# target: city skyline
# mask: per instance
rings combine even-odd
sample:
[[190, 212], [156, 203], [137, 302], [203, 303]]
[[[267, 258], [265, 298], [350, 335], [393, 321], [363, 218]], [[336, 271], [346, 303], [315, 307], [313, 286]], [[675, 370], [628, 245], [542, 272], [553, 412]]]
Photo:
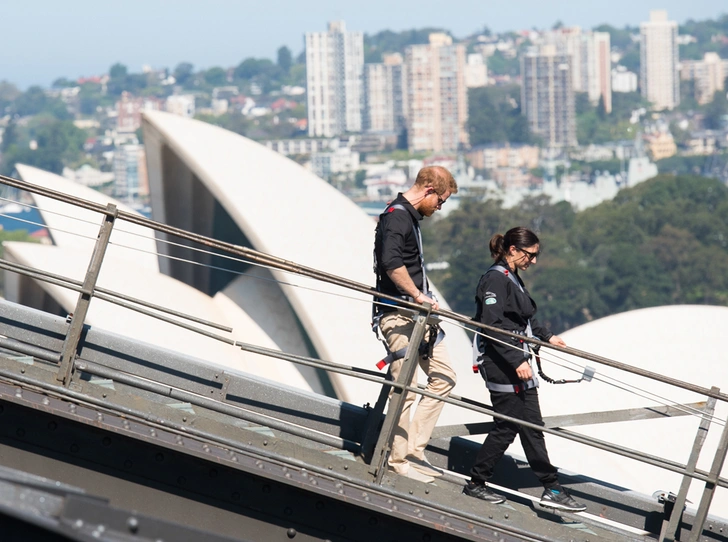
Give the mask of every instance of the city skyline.
[[286, 44], [296, 56], [303, 50], [305, 32], [325, 31], [328, 20], [344, 19], [351, 30], [372, 34], [384, 30], [401, 31], [415, 28], [438, 27], [452, 32], [458, 39], [473, 34], [487, 26], [495, 32], [533, 28], [549, 28], [558, 21], [568, 26], [577, 25], [586, 29], [605, 23], [618, 27], [628, 25], [634, 27], [647, 20], [651, 9], [666, 9], [671, 19], [681, 24], [688, 19], [702, 20], [717, 17], [728, 11], [710, 0], [696, 0], [688, 5], [676, 0], [615, 0], [607, 5], [594, 5], [572, 0], [541, 2], [528, 0], [506, 5], [490, 1], [458, 0], [445, 12], [441, 4], [430, 1], [389, 3], [373, 0], [367, 3], [344, 4], [323, 0], [313, 0], [305, 4], [275, 1], [262, 6], [258, 3], [211, 0], [204, 4], [205, 11], [189, 0], [181, 0], [173, 4], [159, 0], [148, 1], [130, 0], [123, 8], [82, 0], [62, 5], [46, 0], [36, 0], [28, 3], [3, 6], [6, 42], [14, 45], [0, 50], [0, 80], [6, 80], [24, 89], [32, 85], [48, 86], [59, 77], [75, 78], [105, 73], [113, 63], [122, 62], [133, 72], [140, 72], [143, 65], [172, 68], [180, 62], [192, 62], [196, 69], [235, 66], [247, 57], [274, 58], [278, 47]]

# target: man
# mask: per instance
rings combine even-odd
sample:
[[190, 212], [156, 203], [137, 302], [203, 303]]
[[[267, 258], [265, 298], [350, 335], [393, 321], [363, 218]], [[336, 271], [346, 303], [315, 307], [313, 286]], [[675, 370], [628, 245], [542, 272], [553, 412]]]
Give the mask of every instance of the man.
[[[443, 167], [431, 166], [420, 170], [413, 186], [408, 191], [399, 194], [380, 217], [375, 238], [375, 256], [378, 291], [421, 304], [428, 303], [437, 311], [439, 304], [430, 292], [425, 270], [419, 224], [423, 217], [432, 216], [457, 190], [457, 185], [451, 174]], [[390, 469], [397, 473], [425, 482], [433, 482], [433, 477], [443, 473], [425, 461], [424, 451], [444, 404], [438, 400], [422, 396], [411, 421], [410, 412], [417, 395], [409, 392], [405, 398], [401, 417], [395, 432], [391, 453], [388, 460]], [[379, 328], [391, 353], [406, 348], [414, 328], [414, 321], [411, 311], [400, 311], [392, 304], [378, 304], [374, 306], [380, 317]], [[443, 397], [447, 397], [456, 383], [456, 375], [450, 364], [445, 346], [441, 340], [434, 348], [431, 355], [418, 358], [419, 365], [428, 376], [427, 391]], [[396, 380], [402, 368], [403, 358], [392, 361], [390, 369], [392, 377]], [[418, 377], [415, 372], [411, 385], [416, 386]], [[424, 340], [429, 340], [429, 335], [434, 330], [428, 330]]]

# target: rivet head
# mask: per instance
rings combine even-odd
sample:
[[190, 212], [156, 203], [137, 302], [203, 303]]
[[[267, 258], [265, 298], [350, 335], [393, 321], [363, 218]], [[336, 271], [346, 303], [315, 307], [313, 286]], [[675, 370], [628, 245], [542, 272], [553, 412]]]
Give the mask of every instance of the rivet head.
[[135, 533], [138, 531], [139, 525], [138, 519], [132, 516], [128, 518], [127, 522], [127, 526], [130, 532]]

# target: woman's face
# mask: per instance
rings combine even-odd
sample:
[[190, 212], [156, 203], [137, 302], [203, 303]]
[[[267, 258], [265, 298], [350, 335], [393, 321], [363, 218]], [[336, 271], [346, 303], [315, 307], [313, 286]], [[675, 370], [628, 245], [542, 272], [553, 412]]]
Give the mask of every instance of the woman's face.
[[540, 254], [540, 248], [538, 243], [529, 247], [522, 248], [518, 248], [512, 245], [509, 250], [512, 264], [519, 270], [525, 270], [531, 265], [537, 263], [537, 259]]

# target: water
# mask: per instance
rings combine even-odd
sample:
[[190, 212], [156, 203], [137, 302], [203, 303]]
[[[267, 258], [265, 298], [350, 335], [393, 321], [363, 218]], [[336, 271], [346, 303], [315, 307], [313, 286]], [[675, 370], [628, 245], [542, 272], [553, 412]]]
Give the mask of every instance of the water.
[[[10, 231], [25, 230], [32, 234], [46, 227], [35, 225], [44, 223], [38, 210], [15, 204], [6, 204], [0, 206], [0, 229], [4, 231]], [[31, 222], [36, 224], [30, 224], [26, 222]]]

